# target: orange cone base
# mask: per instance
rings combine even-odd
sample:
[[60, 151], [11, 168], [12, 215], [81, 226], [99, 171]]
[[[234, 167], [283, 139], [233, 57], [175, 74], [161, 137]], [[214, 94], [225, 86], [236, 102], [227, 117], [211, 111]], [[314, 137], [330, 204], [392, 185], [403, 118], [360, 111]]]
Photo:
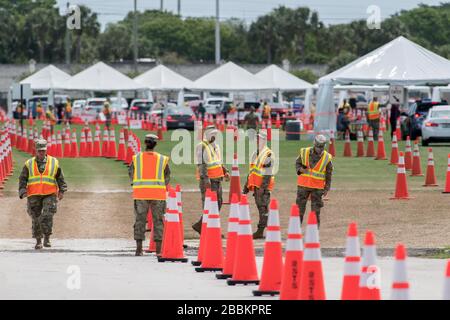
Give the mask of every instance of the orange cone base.
[[409, 197], [410, 196], [406, 197], [394, 197], [388, 198], [391, 200], [410, 200], [415, 198], [413, 197]]
[[232, 277], [232, 274], [218, 274], [217, 273], [216, 278], [221, 280], [228, 279]]
[[233, 286], [237, 284], [241, 284], [246, 285], [250, 284], [259, 285], [259, 280], [238, 280], [228, 279], [227, 282], [228, 285]]
[[423, 187], [433, 187], [440, 186], [438, 184], [424, 184]]
[[198, 267], [200, 268], [195, 268], [195, 271], [198, 272], [203, 272], [207, 271], [212, 272], [219, 272], [223, 271], [223, 268], [208, 268]]
[[441, 193], [446, 194], [450, 194], [450, 191], [444, 191]]
[[155, 250], [145, 249], [144, 252], [149, 253], [153, 253], [157, 251]]
[[157, 259], [158, 257], [158, 262], [178, 262], [187, 263], [188, 261], [188, 259], [186, 258], [165, 258], [158, 256]]
[[194, 266], [200, 266], [202, 262], [200, 261], [191, 261], [191, 264]]
[[344, 281], [343, 288], [341, 296], [341, 300], [358, 300], [360, 276], [346, 276]]
[[387, 160], [387, 158], [386, 157], [380, 158], [377, 157], [373, 160]]
[[252, 291], [254, 296], [259, 296], [268, 295], [272, 296], [279, 295], [280, 292], [278, 291], [266, 291], [254, 290]]
[[424, 176], [424, 174], [412, 174], [409, 176]]

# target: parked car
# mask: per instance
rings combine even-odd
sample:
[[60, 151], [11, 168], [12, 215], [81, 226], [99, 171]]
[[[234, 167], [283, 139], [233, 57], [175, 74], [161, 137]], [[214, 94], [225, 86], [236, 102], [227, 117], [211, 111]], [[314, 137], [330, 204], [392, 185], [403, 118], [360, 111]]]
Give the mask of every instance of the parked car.
[[222, 113], [225, 109], [229, 107], [233, 102], [231, 99], [222, 97], [215, 97], [217, 98], [212, 98], [206, 99], [205, 104], [204, 106], [207, 114], [211, 114], [214, 115]]
[[139, 114], [145, 114], [151, 110], [154, 103], [147, 99], [133, 99], [130, 105], [130, 111]]
[[108, 100], [105, 98], [88, 98], [86, 102], [85, 111], [90, 114], [96, 114], [102, 112], [104, 105], [104, 103]]
[[194, 128], [195, 116], [192, 110], [187, 107], [169, 106], [164, 109], [163, 114], [166, 120], [168, 129], [174, 129], [183, 128], [191, 130], [195, 129]]
[[122, 97], [110, 97], [109, 99], [110, 103], [111, 111], [115, 112], [116, 111], [124, 111], [128, 110], [129, 106], [126, 99]]
[[279, 114], [281, 119], [283, 119], [283, 116], [289, 112], [291, 110], [290, 105], [288, 102], [284, 102], [280, 103], [271, 102], [269, 104], [271, 108], [271, 118], [276, 120], [277, 114]]
[[401, 124], [401, 128], [402, 138], [404, 141], [408, 135], [411, 140], [415, 140], [417, 137], [421, 136], [422, 128], [422, 124], [427, 115], [429, 110], [433, 107], [440, 105], [445, 105], [448, 103], [445, 101], [437, 102], [433, 102], [428, 99], [423, 100], [418, 100], [410, 106], [409, 112], [400, 114], [405, 117]]
[[75, 100], [72, 105], [72, 113], [75, 115], [79, 115], [83, 112], [86, 105], [86, 100]]
[[422, 146], [428, 146], [432, 142], [450, 142], [450, 105], [439, 105], [431, 108], [423, 122], [422, 127]]

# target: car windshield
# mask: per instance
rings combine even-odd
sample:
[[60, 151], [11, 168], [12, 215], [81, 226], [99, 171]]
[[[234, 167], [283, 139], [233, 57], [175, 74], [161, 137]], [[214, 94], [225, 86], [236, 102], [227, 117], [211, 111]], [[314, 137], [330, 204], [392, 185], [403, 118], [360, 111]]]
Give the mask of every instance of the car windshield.
[[189, 108], [169, 108], [167, 111], [169, 115], [192, 115], [193, 113], [191, 109]]
[[198, 96], [185, 96], [184, 99], [185, 102], [193, 101], [198, 100], [201, 98]]
[[431, 118], [449, 118], [450, 120], [450, 110], [435, 110], [431, 112], [430, 117]]
[[134, 105], [135, 106], [139, 108], [151, 108], [152, 104], [151, 102], [135, 102]]
[[218, 100], [211, 100], [207, 102], [209, 103], [207, 104], [215, 105], [219, 105], [224, 101]]
[[429, 110], [433, 107], [437, 105], [440, 105], [440, 103], [421, 103], [423, 104], [418, 104], [415, 112], [418, 113], [428, 113]]
[[89, 106], [94, 107], [96, 107], [103, 106], [104, 102], [102, 101], [90, 101], [89, 104]]

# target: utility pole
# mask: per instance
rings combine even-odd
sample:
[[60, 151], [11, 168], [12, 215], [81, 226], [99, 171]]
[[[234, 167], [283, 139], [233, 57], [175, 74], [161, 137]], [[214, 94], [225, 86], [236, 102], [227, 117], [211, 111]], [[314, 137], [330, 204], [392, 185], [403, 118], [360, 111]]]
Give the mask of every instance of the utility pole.
[[160, 0], [160, 11], [162, 12], [164, 9], [164, 0]]
[[134, 10], [133, 29], [133, 36], [134, 56], [134, 70], [137, 75], [138, 69], [138, 49], [137, 38], [138, 34], [137, 25], [137, 0], [134, 0]]
[[220, 42], [220, 25], [219, 16], [220, 18], [219, 11], [219, 0], [216, 0], [216, 17], [215, 36], [215, 61], [216, 65], [219, 65], [221, 60], [220, 47], [221, 49]]
[[[70, 59], [70, 30], [67, 26], [66, 28], [65, 43], [65, 59], [66, 65], [68, 65], [69, 66], [71, 62]], [[67, 14], [69, 14], [69, 10], [70, 4], [71, 3], [67, 2], [67, 11], [66, 9]]]
[[180, 17], [181, 15], [181, 0], [178, 0], [177, 3], [177, 12]]

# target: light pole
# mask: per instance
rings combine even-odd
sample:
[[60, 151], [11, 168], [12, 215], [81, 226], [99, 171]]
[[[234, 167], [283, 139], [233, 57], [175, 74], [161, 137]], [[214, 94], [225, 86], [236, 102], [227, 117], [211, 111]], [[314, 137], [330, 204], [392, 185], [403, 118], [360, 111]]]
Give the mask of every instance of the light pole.
[[137, 75], [138, 69], [138, 52], [137, 35], [138, 31], [137, 30], [137, 0], [134, 0], [134, 9], [133, 28], [133, 36], [134, 56], [134, 70]]
[[164, 0], [160, 0], [160, 11], [162, 12], [164, 8]]
[[220, 63], [221, 58], [220, 49], [220, 30], [219, 11], [219, 0], [216, 0], [216, 16], [215, 35], [215, 61], [216, 65], [219, 65]]
[[180, 17], [181, 15], [181, 0], [178, 0], [177, 3], [177, 12]]

